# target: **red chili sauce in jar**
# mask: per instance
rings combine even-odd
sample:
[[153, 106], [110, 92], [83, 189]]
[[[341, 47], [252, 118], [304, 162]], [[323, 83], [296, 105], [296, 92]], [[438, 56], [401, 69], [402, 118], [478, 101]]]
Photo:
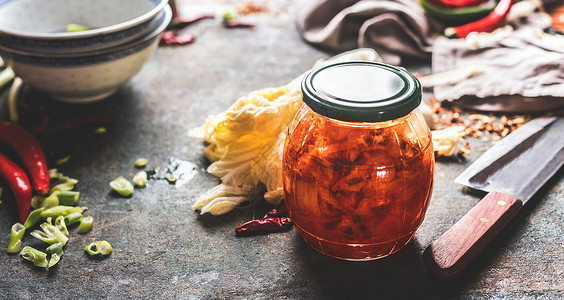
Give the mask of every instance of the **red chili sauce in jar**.
[[434, 174], [434, 156], [430, 131], [422, 115], [417, 108], [421, 100], [421, 88], [416, 78], [403, 69], [380, 63], [362, 62], [347, 62], [322, 67], [313, 71], [306, 76], [302, 84], [304, 104], [290, 125], [283, 156], [283, 176], [286, 206], [290, 217], [307, 243], [320, 252], [333, 257], [349, 260], [372, 260], [392, 254], [406, 245], [422, 222], [431, 196]]

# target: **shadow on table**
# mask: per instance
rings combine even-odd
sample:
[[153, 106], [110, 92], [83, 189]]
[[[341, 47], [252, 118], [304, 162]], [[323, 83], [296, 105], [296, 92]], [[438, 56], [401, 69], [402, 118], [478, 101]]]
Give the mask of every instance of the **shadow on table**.
[[362, 298], [385, 299], [454, 299], [461, 295], [482, 271], [483, 267], [475, 267], [459, 277], [449, 282], [440, 282], [427, 272], [423, 264], [421, 254], [424, 247], [418, 243], [416, 239], [411, 240], [403, 249], [388, 257], [372, 261], [362, 262], [352, 262], [335, 259], [321, 254], [310, 247], [296, 234], [295, 244], [297, 253], [296, 260], [300, 262], [304, 278], [308, 278], [308, 282], [297, 284], [307, 291], [308, 296], [330, 299], [345, 299]]

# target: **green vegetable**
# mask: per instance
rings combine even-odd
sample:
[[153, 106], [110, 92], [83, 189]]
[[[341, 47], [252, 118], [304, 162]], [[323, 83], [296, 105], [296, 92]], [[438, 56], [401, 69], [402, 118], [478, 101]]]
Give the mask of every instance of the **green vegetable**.
[[64, 216], [77, 212], [82, 213], [85, 209], [81, 207], [71, 206], [66, 206], [60, 205], [58, 206], [53, 207], [43, 210], [41, 213], [41, 218], [44, 219], [48, 219], [46, 218], [51, 217], [55, 218], [61, 215]]
[[63, 244], [59, 242], [54, 244], [53, 244], [46, 248], [46, 253], [51, 254], [51, 258], [50, 259], [47, 267], [50, 268], [59, 262], [63, 254]]
[[34, 266], [42, 267], [46, 267], [48, 266], [48, 262], [46, 258], [47, 254], [29, 246], [25, 246], [20, 253], [21, 256], [25, 259], [34, 263]]
[[30, 212], [30, 213], [24, 224], [24, 226], [26, 229], [31, 227], [35, 225], [42, 217], [41, 214], [44, 212], [45, 208], [41, 207]]
[[58, 166], [62, 165], [66, 163], [70, 160], [71, 156], [68, 156], [64, 157], [60, 159], [59, 159], [54, 163]]
[[42, 204], [46, 197], [38, 195], [34, 195], [31, 200], [31, 207], [35, 209], [40, 208]]
[[76, 202], [78, 199], [80, 195], [80, 193], [76, 191], [72, 191], [68, 190], [69, 191], [62, 191], [57, 194], [58, 199], [60, 204], [63, 205], [73, 206]]
[[76, 183], [78, 183], [78, 180], [66, 177], [66, 179], [64, 176], [62, 179], [64, 178], [64, 182], [63, 180], [60, 181], [63, 182], [59, 184], [54, 186], [51, 190], [54, 191], [69, 191], [74, 189]]
[[68, 237], [63, 234], [58, 228], [53, 225], [46, 223], [39, 225], [43, 231], [37, 230], [30, 232], [32, 236], [45, 242], [49, 244], [53, 244], [59, 242], [66, 246], [67, 240], [68, 242]]
[[57, 195], [61, 192], [57, 190], [54, 190], [51, 194], [44, 199], [41, 204], [41, 207], [43, 207], [46, 209], [60, 205], [59, 204], [59, 199]]
[[64, 217], [65, 219], [65, 223], [68, 227], [69, 226], [80, 221], [83, 217], [82, 213], [76, 212], [74, 212]]
[[69, 235], [69, 234], [65, 221], [65, 216], [58, 216], [55, 221], [55, 222], [54, 226], [61, 231], [64, 235], [68, 237]]
[[68, 24], [66, 27], [66, 32], [79, 32], [91, 30], [91, 28], [87, 26], [79, 24]]
[[169, 183], [171, 184], [175, 184], [177, 180], [177, 178], [175, 176], [171, 175], [170, 176], [166, 176], [168, 177], [166, 178]]
[[100, 255], [109, 255], [113, 251], [110, 243], [106, 241], [97, 241], [92, 243], [85, 247], [85, 252], [91, 256]]
[[135, 167], [141, 168], [146, 166], [148, 162], [149, 161], [145, 158], [138, 158], [135, 162], [135, 164], [134, 162]]
[[470, 7], [454, 8], [443, 8], [435, 5], [427, 0], [419, 0], [420, 5], [422, 6], [426, 14], [435, 19], [446, 23], [446, 25], [459, 25], [483, 18], [489, 14], [496, 7], [497, 3], [491, 1], [485, 4]]
[[77, 233], [82, 234], [87, 233], [91, 229], [93, 222], [93, 217], [91, 216], [86, 216], [81, 219], [80, 222], [79, 226], [77, 230]]
[[106, 128], [104, 127], [100, 127], [96, 128], [94, 132], [97, 134], [103, 134], [107, 132]]
[[53, 169], [49, 169], [49, 173], [50, 177], [51, 180], [58, 179], [63, 175], [58, 172], [58, 169], [54, 168]]
[[126, 179], [122, 176], [120, 176], [109, 183], [110, 187], [119, 194], [124, 197], [130, 196], [134, 191], [134, 186]]
[[145, 187], [147, 182], [147, 173], [144, 171], [140, 171], [133, 177], [133, 181], [137, 187]]
[[25, 231], [26, 228], [20, 223], [16, 223], [12, 226], [11, 231], [9, 243], [7, 249], [7, 253], [17, 253], [20, 251], [22, 238], [23, 238]]

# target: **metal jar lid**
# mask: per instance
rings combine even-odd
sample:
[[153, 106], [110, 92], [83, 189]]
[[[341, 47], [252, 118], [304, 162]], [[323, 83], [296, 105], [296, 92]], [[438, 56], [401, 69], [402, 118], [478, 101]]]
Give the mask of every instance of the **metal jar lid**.
[[303, 101], [314, 111], [324, 116], [335, 119], [353, 122], [378, 122], [392, 120], [406, 115], [418, 107], [421, 101], [421, 85], [415, 77], [404, 69], [383, 63], [360, 61], [352, 61], [332, 64], [315, 69], [306, 76], [302, 82]]

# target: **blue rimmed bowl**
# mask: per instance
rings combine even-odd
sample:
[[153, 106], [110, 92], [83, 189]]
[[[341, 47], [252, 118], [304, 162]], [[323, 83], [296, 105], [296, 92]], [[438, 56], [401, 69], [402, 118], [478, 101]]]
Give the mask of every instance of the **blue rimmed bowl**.
[[[7, 47], [31, 52], [70, 53], [99, 50], [118, 46], [151, 33], [159, 24], [157, 18], [167, 4], [169, 0], [0, 0], [0, 45]], [[79, 24], [90, 28], [90, 30], [75, 32], [67, 32], [66, 29], [69, 24]]]
[[0, 45], [0, 54], [4, 60], [25, 83], [34, 88], [43, 92], [60, 101], [72, 103], [91, 102], [103, 99], [113, 94], [126, 82], [141, 70], [159, 44], [161, 35], [172, 19], [172, 10], [167, 4], [162, 11], [161, 17], [157, 19], [157, 27], [148, 34], [129, 42], [113, 47], [100, 50], [77, 53], [43, 53], [24, 51]]

